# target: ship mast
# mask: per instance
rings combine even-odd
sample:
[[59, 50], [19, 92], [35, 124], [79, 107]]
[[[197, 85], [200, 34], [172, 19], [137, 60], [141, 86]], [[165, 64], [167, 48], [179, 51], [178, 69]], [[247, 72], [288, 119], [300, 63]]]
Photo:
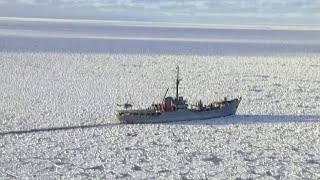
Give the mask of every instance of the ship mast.
[[179, 81], [180, 83], [179, 74], [179, 66], [177, 66], [176, 69], [177, 69], [177, 73], [176, 86], [176, 102], [178, 102], [178, 98], [179, 94], [178, 96], [179, 86]]

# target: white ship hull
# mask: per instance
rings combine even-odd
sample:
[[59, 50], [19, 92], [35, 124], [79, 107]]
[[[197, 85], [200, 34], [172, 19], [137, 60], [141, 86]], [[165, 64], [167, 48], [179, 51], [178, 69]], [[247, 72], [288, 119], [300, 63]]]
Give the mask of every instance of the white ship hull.
[[179, 121], [202, 120], [223, 117], [233, 115], [236, 113], [239, 104], [242, 99], [235, 99], [225, 105], [225, 106], [218, 109], [210, 109], [199, 111], [194, 111], [190, 109], [178, 109], [174, 111], [157, 112], [153, 110], [124, 110], [118, 112], [117, 116], [118, 120], [122, 123], [130, 124], [134, 124], [157, 123], [162, 123]]

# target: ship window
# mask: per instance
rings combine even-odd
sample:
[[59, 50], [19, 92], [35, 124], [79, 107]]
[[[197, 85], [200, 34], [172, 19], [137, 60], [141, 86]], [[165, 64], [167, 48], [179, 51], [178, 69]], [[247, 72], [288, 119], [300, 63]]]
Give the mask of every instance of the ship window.
[[138, 113], [133, 113], [133, 115], [138, 115]]
[[157, 112], [157, 115], [161, 115], [161, 113], [159, 112]]
[[153, 113], [152, 113], [153, 116], [157, 114]]

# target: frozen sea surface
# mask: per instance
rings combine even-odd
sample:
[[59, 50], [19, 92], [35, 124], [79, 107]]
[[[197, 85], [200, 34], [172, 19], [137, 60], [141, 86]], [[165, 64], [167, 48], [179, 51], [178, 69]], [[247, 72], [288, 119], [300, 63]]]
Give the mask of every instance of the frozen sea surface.
[[319, 166], [320, 162], [319, 155], [319, 146], [320, 128], [319, 123], [299, 123], [272, 123], [248, 125], [226, 125], [222, 126], [206, 125], [124, 125], [90, 129], [80, 129], [64, 131], [44, 132], [14, 135], [9, 135], [1, 138], [1, 164], [0, 171], [2, 177], [10, 179], [15, 178], [22, 179], [26, 178], [37, 179], [79, 179], [200, 179], [320, 179]]
[[[57, 178], [95, 178], [152, 179], [156, 178], [171, 179], [242, 179], [255, 178], [295, 179], [306, 178], [319, 179], [320, 153], [319, 79], [320, 65], [318, 60], [320, 55], [254, 57], [248, 56], [198, 56], [109, 54], [65, 53], [1, 53], [1, 54], [0, 129], [1, 176], [9, 178], [34, 178], [38, 179]], [[114, 117], [115, 103], [130, 101], [137, 107], [144, 107], [153, 102], [158, 102], [162, 97], [167, 87], [174, 87], [174, 68], [178, 64], [181, 68], [182, 84], [181, 93], [191, 102], [201, 98], [206, 102], [219, 99], [225, 96], [229, 98], [241, 95], [243, 99], [239, 107], [238, 115], [204, 121], [197, 121], [152, 125], [117, 125]], [[169, 95], [174, 95], [174, 91], [169, 91]]]
[[[170, 28], [154, 29], [133, 26], [121, 27], [114, 33], [108, 25], [97, 28], [87, 25], [77, 25], [41, 23], [28, 23], [0, 21], [0, 179], [190, 179], [319, 179], [320, 157], [320, 71], [319, 36], [317, 31], [301, 31], [275, 32], [264, 30], [222, 30], [202, 29], [202, 35], [197, 35], [200, 30], [192, 28], [182, 31]], [[116, 103], [131, 102], [138, 108], [146, 107], [151, 103], [160, 101], [168, 87], [174, 88], [175, 66], [181, 67], [181, 95], [185, 96], [191, 103], [201, 99], [206, 103], [226, 97], [231, 98], [242, 95], [243, 99], [235, 116], [202, 121], [195, 121], [148, 125], [118, 125], [114, 115]], [[174, 91], [170, 90], [168, 95], [174, 95]], [[235, 42], [227, 38], [233, 36]], [[135, 35], [143, 32], [145, 36]], [[273, 38], [274, 33], [279, 35]]]

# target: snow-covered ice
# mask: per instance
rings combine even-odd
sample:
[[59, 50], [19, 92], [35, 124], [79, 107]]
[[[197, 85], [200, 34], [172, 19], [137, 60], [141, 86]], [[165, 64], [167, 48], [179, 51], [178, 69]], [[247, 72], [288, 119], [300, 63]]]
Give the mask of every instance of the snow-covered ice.
[[[228, 34], [235, 34], [236, 43], [226, 41], [226, 36], [213, 37], [210, 33], [218, 31], [202, 29], [209, 34], [197, 36], [197, 30], [187, 29], [186, 34], [178, 36], [181, 40], [191, 34], [194, 41], [182, 41], [172, 38], [172, 28], [159, 27], [152, 35], [149, 29], [140, 30], [137, 26], [128, 27], [154, 40], [120, 39], [111, 37], [135, 37], [133, 32], [122, 34], [118, 31], [114, 32], [106, 24], [103, 30], [95, 29], [91, 26], [81, 24], [81, 28], [75, 30], [79, 36], [71, 37], [61, 29], [73, 28], [73, 25], [56, 25], [30, 24], [8, 23], [2, 20], [0, 26], [0, 177], [6, 179], [97, 179], [270, 179], [320, 179], [320, 173], [320, 60], [320, 51], [318, 31], [298, 31], [278, 32], [246, 30], [238, 31], [234, 30]], [[191, 102], [201, 99], [207, 102], [220, 99], [225, 96], [230, 98], [242, 95], [243, 99], [235, 116], [210, 120], [148, 125], [118, 125], [114, 116], [116, 103], [131, 102], [138, 108], [147, 106], [151, 103], [160, 101], [168, 87], [174, 88], [175, 65], [181, 68], [181, 94]], [[263, 42], [264, 35], [278, 34], [281, 38]], [[53, 37], [41, 37], [48, 31], [60, 31]], [[29, 29], [43, 32], [39, 34], [23, 34]], [[105, 31], [121, 34], [106, 35]], [[201, 41], [207, 37], [213, 41]], [[168, 95], [174, 95], [174, 91], [170, 90]], [[94, 37], [109, 37], [100, 39]]]
[[118, 178], [133, 179], [206, 179], [256, 179], [260, 178], [271, 179], [316, 179], [320, 178], [319, 169], [319, 146], [320, 128], [319, 123], [277, 123], [246, 125], [238, 125], [234, 124], [221, 126], [199, 125], [126, 125], [89, 129], [85, 130], [81, 129], [66, 131], [48, 132], [13, 135], [2, 137], [1, 150], [1, 172], [2, 177], [15, 178], [47, 179], [60, 178], [66, 179], [75, 178], [100, 178], [114, 179]]

